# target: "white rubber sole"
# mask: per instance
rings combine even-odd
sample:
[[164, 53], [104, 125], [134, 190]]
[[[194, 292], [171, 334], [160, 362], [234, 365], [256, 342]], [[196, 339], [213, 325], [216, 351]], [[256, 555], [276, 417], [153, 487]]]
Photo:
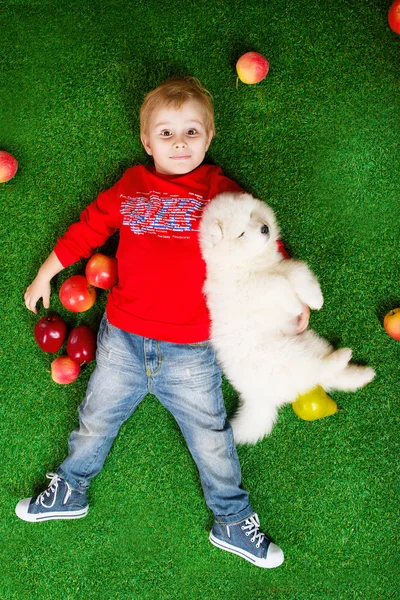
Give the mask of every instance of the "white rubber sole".
[[40, 522], [49, 520], [72, 519], [77, 519], [85, 517], [89, 510], [89, 506], [75, 511], [64, 511], [34, 514], [28, 513], [28, 509], [31, 499], [30, 497], [22, 500], [16, 505], [15, 512], [18, 517], [23, 520], [29, 522]]
[[281, 565], [284, 561], [284, 553], [277, 545], [271, 542], [268, 548], [267, 557], [264, 559], [259, 558], [248, 552], [242, 549], [227, 543], [215, 537], [211, 531], [209, 538], [210, 542], [215, 546], [219, 548], [237, 555], [255, 565], [262, 568], [275, 568]]

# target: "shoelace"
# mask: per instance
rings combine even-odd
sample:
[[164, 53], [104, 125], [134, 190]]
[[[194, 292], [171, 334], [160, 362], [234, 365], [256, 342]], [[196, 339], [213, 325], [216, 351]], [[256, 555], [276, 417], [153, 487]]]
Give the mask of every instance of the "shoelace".
[[242, 530], [245, 531], [245, 535], [248, 536], [252, 535], [253, 536], [250, 541], [254, 543], [257, 539], [256, 548], [259, 548], [266, 537], [264, 533], [260, 532], [259, 528], [260, 524], [259, 519], [257, 514], [254, 514], [253, 516], [246, 520], [244, 525], [240, 526]]
[[[57, 474], [51, 473], [47, 473], [46, 477], [51, 480], [51, 481], [47, 489], [38, 496], [35, 502], [38, 506], [39, 502], [43, 507], [47, 508], [51, 508], [55, 505], [57, 495], [58, 487], [58, 482], [63, 481]], [[67, 502], [71, 494], [71, 489], [68, 483], [66, 482], [67, 488], [67, 492], [64, 498], [63, 503], [64, 504]], [[51, 497], [52, 494], [53, 496], [52, 500], [50, 504], [45, 504], [45, 500]]]

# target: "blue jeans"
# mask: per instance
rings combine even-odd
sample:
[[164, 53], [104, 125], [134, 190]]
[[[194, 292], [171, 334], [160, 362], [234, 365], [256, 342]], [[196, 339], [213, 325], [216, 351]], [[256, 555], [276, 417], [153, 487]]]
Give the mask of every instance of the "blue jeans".
[[73, 487], [82, 491], [87, 489], [91, 480], [101, 469], [114, 440], [121, 426], [130, 416], [148, 393], [154, 394], [176, 419], [198, 468], [206, 502], [219, 523], [234, 523], [247, 518], [253, 513], [246, 491], [241, 488], [241, 471], [230, 425], [227, 419], [221, 389], [221, 372], [215, 358], [215, 354], [208, 342], [193, 344], [177, 344], [150, 339], [131, 334], [113, 326], [103, 317], [98, 333], [97, 365], [90, 379], [84, 401], [79, 408], [80, 427], [72, 432], [69, 441], [69, 455], [57, 471]]

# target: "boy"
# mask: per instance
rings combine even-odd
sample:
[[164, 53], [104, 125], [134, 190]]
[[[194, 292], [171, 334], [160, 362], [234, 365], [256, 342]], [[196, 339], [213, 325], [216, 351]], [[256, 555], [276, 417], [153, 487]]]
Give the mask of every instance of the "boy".
[[197, 80], [175, 78], [165, 82], [146, 96], [140, 113], [141, 140], [147, 153], [153, 157], [154, 167], [137, 166], [130, 168], [112, 188], [103, 192], [81, 215], [80, 221], [71, 226], [59, 241], [25, 294], [26, 307], [36, 313], [36, 303], [42, 297], [45, 308], [49, 308], [50, 282], [53, 276], [82, 257], [88, 257], [119, 228], [120, 238], [117, 254], [119, 281], [109, 294], [106, 311], [99, 329], [96, 367], [90, 379], [85, 399], [79, 409], [80, 425], [70, 436], [68, 456], [54, 474], [48, 474], [50, 485], [41, 495], [19, 501], [15, 513], [23, 520], [35, 522], [51, 519], [82, 518], [88, 513], [87, 490], [91, 479], [100, 471], [119, 429], [149, 391], [154, 394], [176, 419], [198, 468], [206, 502], [216, 518], [209, 539], [216, 546], [239, 555], [259, 567], [274, 568], [283, 562], [283, 552], [260, 531], [258, 517], [250, 506], [247, 493], [241, 486], [241, 472], [230, 426], [227, 420], [221, 390], [221, 373], [209, 342], [209, 318], [202, 292], [205, 270], [198, 243], [198, 224], [204, 205], [222, 191], [241, 191], [237, 184], [225, 177], [219, 168], [201, 163], [214, 135], [213, 108], [209, 97]]

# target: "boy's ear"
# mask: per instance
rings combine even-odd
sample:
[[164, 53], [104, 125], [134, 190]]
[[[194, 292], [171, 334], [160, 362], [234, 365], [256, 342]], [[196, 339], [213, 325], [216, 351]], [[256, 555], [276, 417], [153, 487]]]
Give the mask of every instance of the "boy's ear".
[[152, 155], [151, 147], [150, 147], [149, 143], [149, 139], [145, 134], [141, 134], [141, 141], [147, 154]]
[[206, 151], [207, 151], [209, 147], [214, 136], [212, 130], [209, 134], [208, 140], [206, 144]]

